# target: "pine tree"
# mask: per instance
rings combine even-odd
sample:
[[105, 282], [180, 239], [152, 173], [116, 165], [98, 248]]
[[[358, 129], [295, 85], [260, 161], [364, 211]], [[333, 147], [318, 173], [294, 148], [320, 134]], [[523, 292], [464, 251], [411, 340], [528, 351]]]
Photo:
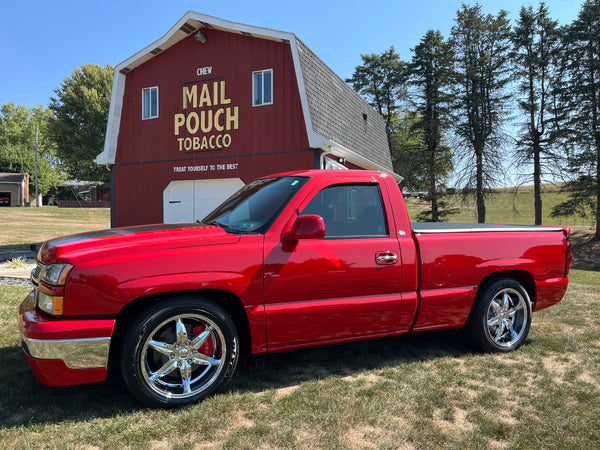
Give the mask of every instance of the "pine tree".
[[569, 132], [567, 144], [572, 150], [568, 158], [568, 171], [572, 178], [564, 187], [569, 194], [569, 200], [553, 208], [552, 215], [556, 217], [576, 214], [584, 218], [591, 217], [595, 225], [594, 240], [600, 240], [600, 38], [600, 0], [587, 0], [583, 4], [576, 20], [569, 26], [562, 45], [563, 50], [561, 60], [564, 72], [560, 89], [560, 95], [564, 113], [562, 117]]
[[424, 152], [423, 162], [426, 168], [427, 188], [428, 193], [427, 198], [431, 205], [431, 210], [420, 215], [419, 219], [436, 222], [442, 220], [453, 211], [443, 209], [447, 206], [440, 198], [439, 193], [453, 168], [451, 150], [444, 142], [444, 133], [449, 128], [451, 120], [449, 107], [452, 101], [452, 96], [449, 92], [452, 79], [452, 72], [453, 54], [451, 46], [445, 41], [439, 31], [429, 30], [414, 50], [414, 55], [410, 67], [411, 81], [416, 90], [418, 100], [417, 107], [418, 120], [415, 125], [422, 132], [422, 139], [421, 146]]
[[558, 76], [556, 57], [560, 44], [558, 22], [550, 19], [548, 9], [544, 3], [540, 3], [538, 10], [534, 11], [531, 6], [521, 8], [520, 15], [512, 35], [512, 40], [514, 48], [513, 59], [515, 63], [515, 77], [518, 82], [518, 104], [523, 113], [522, 130], [518, 140], [517, 163], [521, 168], [533, 164], [535, 224], [542, 225], [542, 204], [541, 187], [544, 174], [552, 173], [559, 156], [554, 149], [558, 130], [553, 129], [555, 122], [553, 114], [553, 92]]
[[461, 10], [457, 11], [456, 23], [452, 30], [451, 39], [456, 57], [455, 64], [457, 79], [455, 132], [459, 139], [458, 145], [455, 150], [462, 164], [462, 179], [466, 190], [472, 190], [476, 196], [477, 217], [478, 223], [484, 223], [486, 214], [485, 200], [490, 188], [496, 183], [502, 171], [501, 159], [501, 151], [503, 143], [502, 123], [505, 118], [504, 109], [508, 99], [505, 88], [509, 80], [510, 27], [506, 11], [500, 11], [497, 16], [484, 15], [481, 10], [481, 5], [471, 6], [463, 5]]
[[363, 64], [356, 67], [352, 76], [345, 81], [352, 85], [353, 89], [364, 97], [371, 106], [382, 115], [386, 122], [386, 130], [388, 142], [392, 147], [391, 132], [394, 120], [399, 108], [399, 104], [406, 94], [406, 64], [395, 51], [393, 46], [381, 54], [361, 55]]

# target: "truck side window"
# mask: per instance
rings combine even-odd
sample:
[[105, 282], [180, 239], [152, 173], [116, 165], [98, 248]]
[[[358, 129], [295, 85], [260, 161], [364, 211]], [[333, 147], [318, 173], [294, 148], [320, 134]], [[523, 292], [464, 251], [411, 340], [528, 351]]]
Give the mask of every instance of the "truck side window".
[[344, 184], [331, 186], [320, 191], [311, 201], [302, 212], [302, 214], [315, 214], [321, 216], [325, 223], [326, 233], [325, 238], [351, 238], [374, 237], [388, 237], [387, 222], [378, 185], [362, 184]]

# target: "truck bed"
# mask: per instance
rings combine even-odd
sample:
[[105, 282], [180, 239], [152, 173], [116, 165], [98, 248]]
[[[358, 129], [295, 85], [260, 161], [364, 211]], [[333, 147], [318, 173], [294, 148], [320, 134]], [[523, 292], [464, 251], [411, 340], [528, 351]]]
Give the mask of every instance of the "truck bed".
[[535, 310], [542, 309], [560, 301], [565, 292], [568, 280], [566, 276], [568, 268], [566, 235], [569, 227], [552, 226], [510, 225], [459, 223], [411, 223], [417, 250], [420, 269], [419, 288], [420, 307], [414, 330], [462, 327], [466, 321], [475, 298], [477, 288], [491, 278], [505, 276], [516, 279], [528, 289]]

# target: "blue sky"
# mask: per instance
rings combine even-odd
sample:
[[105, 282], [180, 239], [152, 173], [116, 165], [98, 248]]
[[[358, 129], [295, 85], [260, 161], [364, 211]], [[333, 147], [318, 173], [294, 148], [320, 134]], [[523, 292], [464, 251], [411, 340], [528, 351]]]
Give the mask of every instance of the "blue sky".
[[[154, 0], [138, 1], [90, 0], [66, 1], [12, 0], [3, 4], [0, 14], [0, 40], [4, 49], [0, 74], [0, 104], [12, 102], [30, 107], [48, 104], [55, 88], [79, 66], [86, 63], [119, 63], [159, 38], [187, 11], [191, 10], [232, 21], [295, 33], [342, 78], [348, 78], [360, 61], [360, 54], [380, 53], [393, 45], [403, 60], [411, 59], [411, 51], [428, 29], [438, 29], [447, 37], [463, 0], [389, 0], [383, 1], [331, 0], [265, 0], [205, 1]], [[552, 16], [562, 24], [569, 24], [577, 15], [582, 2], [577, 0], [546, 0]], [[538, 3], [519, 0], [482, 0], [482, 5], [485, 13], [496, 13], [504, 7], [515, 19], [521, 6], [531, 4], [537, 8]]]

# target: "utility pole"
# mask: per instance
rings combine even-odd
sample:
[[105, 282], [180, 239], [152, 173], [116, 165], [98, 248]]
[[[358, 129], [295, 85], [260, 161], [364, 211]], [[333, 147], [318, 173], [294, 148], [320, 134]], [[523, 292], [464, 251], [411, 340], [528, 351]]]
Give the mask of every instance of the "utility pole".
[[40, 128], [36, 127], [36, 135], [34, 144], [35, 164], [35, 197], [36, 207], [39, 208], [38, 185], [38, 135], [39, 129]]

